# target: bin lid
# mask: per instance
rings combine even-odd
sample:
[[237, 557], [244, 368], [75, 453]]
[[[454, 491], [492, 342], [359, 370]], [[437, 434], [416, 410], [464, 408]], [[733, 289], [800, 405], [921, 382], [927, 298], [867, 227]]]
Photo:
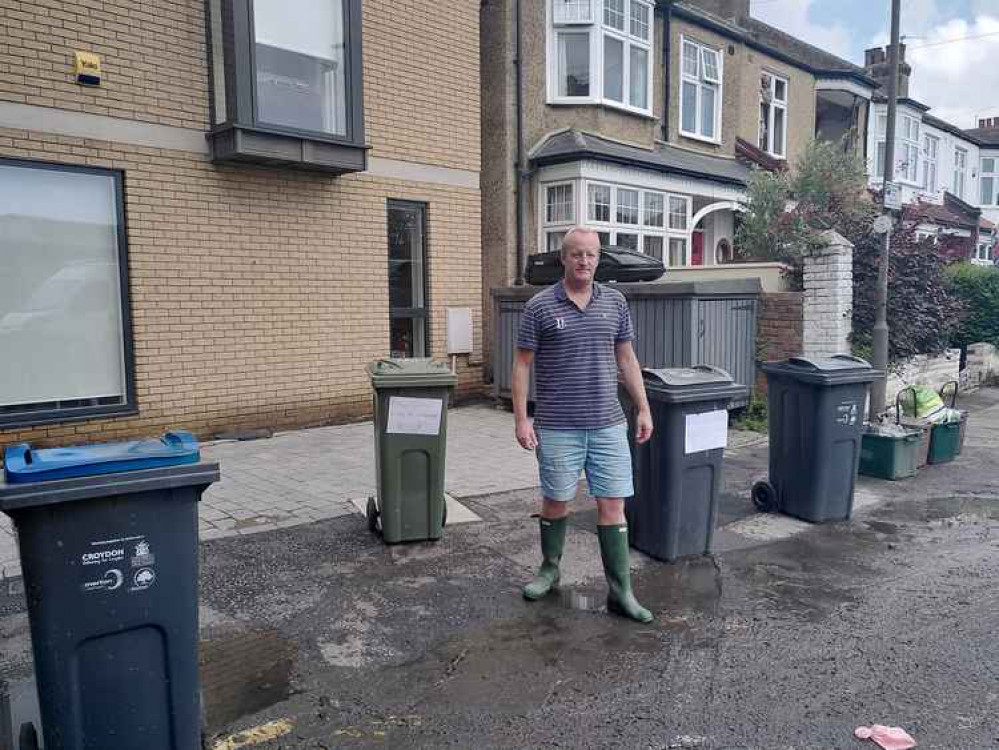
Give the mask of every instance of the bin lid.
[[194, 464], [185, 464], [107, 474], [15, 484], [7, 484], [0, 479], [0, 511], [12, 515], [54, 505], [140, 493], [159, 492], [190, 487], [205, 488], [220, 479], [219, 463], [213, 462], [199, 462]]
[[762, 363], [761, 369], [769, 375], [782, 375], [802, 382], [826, 385], [834, 385], [871, 382], [882, 376], [882, 372], [874, 369], [866, 360], [851, 355], [840, 354], [827, 357], [808, 358], [804, 357], [793, 357], [783, 361]]
[[734, 382], [730, 374], [719, 368], [707, 365], [697, 365], [687, 368], [643, 369], [643, 377], [649, 397], [661, 401], [666, 401], [675, 403], [737, 398], [748, 394], [748, 387]]
[[435, 361], [429, 358], [384, 358], [371, 363], [367, 369], [372, 385], [375, 389], [392, 388], [455, 386], [457, 377], [446, 363]]
[[190, 432], [166, 432], [161, 438], [63, 448], [35, 449], [28, 443], [7, 446], [4, 457], [4, 468], [6, 483], [13, 484], [57, 480], [196, 463], [201, 459], [198, 441]]

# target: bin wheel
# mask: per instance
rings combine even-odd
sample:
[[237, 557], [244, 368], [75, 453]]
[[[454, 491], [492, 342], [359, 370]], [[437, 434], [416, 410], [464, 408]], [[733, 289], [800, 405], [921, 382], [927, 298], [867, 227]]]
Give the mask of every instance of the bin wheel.
[[760, 512], [768, 513], [776, 511], [778, 507], [778, 498], [777, 491], [769, 481], [763, 480], [754, 484], [751, 491], [751, 498], [754, 505]]
[[442, 522], [441, 520], [442, 529], [447, 523], [447, 505], [446, 498], [443, 502], [442, 517]]
[[18, 750], [39, 750], [39, 746], [37, 732], [32, 722], [26, 722], [21, 725], [19, 733]]
[[369, 497], [367, 502], [366, 513], [367, 523], [369, 531], [374, 534], [379, 534], [380, 530], [379, 514], [376, 502], [374, 497]]

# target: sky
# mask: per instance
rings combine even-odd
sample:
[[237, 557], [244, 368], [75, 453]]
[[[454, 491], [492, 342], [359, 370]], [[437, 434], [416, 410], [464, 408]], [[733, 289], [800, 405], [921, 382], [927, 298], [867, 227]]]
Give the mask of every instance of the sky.
[[[976, 127], [978, 117], [999, 116], [999, 0], [901, 0], [901, 34], [907, 47], [906, 58], [912, 68], [909, 96], [931, 107], [931, 113], [962, 128]], [[752, 13], [754, 17], [862, 66], [865, 48], [886, 44], [889, 38], [890, 0], [752, 0]], [[958, 40], [985, 35], [977, 39]]]

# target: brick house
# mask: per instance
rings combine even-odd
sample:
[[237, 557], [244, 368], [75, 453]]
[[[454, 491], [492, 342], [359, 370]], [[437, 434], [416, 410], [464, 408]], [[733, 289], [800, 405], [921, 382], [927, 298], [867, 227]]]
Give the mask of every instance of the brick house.
[[[557, 249], [567, 229], [578, 222], [598, 227], [604, 243], [633, 248], [663, 259], [673, 280], [730, 275], [736, 216], [744, 200], [750, 162], [778, 166], [793, 161], [813, 138], [845, 139], [849, 147], [863, 142], [868, 102], [876, 84], [863, 70], [750, 17], [749, 0], [698, 0], [694, 3], [651, 0], [483, 0], [482, 9], [483, 151], [483, 292], [488, 316], [490, 289], [521, 281], [525, 255]], [[736, 274], [781, 279], [778, 264], [741, 264]]]
[[206, 436], [224, 428], [301, 426], [358, 417], [371, 411], [365, 364], [384, 355], [443, 356], [447, 308], [472, 309], [475, 351], [457, 361], [460, 392], [477, 392], [481, 384], [479, 19], [477, 4], [459, 0], [416, 0], [403, 28], [397, 23], [398, 5], [384, 0], [323, 0], [308, 4], [310, 18], [293, 15], [279, 0], [178, 0], [153, 7], [135, 0], [0, 0], [0, 284], [0, 444], [23, 440], [62, 443], [150, 434], [169, 428], [188, 428]]

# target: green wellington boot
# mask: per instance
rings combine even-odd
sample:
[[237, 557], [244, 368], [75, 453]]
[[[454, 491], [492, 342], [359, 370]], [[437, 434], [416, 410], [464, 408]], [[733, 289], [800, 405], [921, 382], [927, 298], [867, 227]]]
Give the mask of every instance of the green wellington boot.
[[608, 611], [624, 616], [641, 623], [650, 623], [653, 619], [653, 614], [638, 603], [631, 589], [629, 561], [629, 551], [627, 525], [598, 526], [598, 535], [604, 569], [609, 588], [607, 600]]
[[529, 584], [524, 587], [523, 592], [524, 598], [532, 601], [540, 599], [550, 592], [553, 587], [557, 586], [560, 576], [559, 565], [563, 552], [567, 522], [567, 518], [555, 519], [540, 518], [539, 526], [543, 561], [537, 573]]

